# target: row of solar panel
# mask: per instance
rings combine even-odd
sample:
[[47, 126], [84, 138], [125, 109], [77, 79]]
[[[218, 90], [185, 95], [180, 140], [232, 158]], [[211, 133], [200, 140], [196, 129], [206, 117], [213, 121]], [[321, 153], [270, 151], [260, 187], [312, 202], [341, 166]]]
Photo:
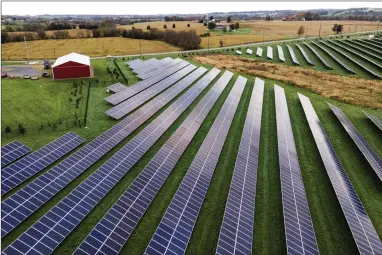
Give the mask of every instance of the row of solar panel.
[[[355, 74], [356, 72], [341, 60], [337, 55], [338, 54], [350, 61], [373, 76], [377, 78], [382, 78], [382, 75], [379, 73], [382, 68], [382, 65], [370, 58], [365, 56], [364, 53], [365, 53], [372, 57], [382, 60], [381, 55], [376, 54], [370, 51], [370, 49], [363, 49], [352, 44], [350, 44], [354, 41], [338, 40], [329, 40], [325, 41], [320, 41], [320, 43], [312, 41], [312, 44], [322, 51], [350, 73]], [[332, 69], [331, 65], [322, 57], [320, 53], [309, 44], [308, 43], [304, 43], [320, 60], [328, 69]], [[297, 65], [301, 65], [292, 46], [287, 43], [287, 47], [293, 63]], [[304, 49], [300, 44], [296, 44], [296, 46], [300, 51], [304, 59], [311, 65], [315, 65], [307, 53]], [[283, 48], [279, 45], [277, 45], [278, 54], [280, 61], [285, 62], [285, 58]], [[269, 46], [267, 48], [267, 58], [273, 60], [273, 48]], [[374, 67], [367, 66], [353, 57], [353, 55], [359, 58], [363, 61]], [[259, 46], [257, 56], [262, 57], [262, 50]], [[354, 43], [358, 43], [355, 40]]]
[[17, 141], [12, 141], [14, 142], [9, 143], [1, 148], [1, 166], [2, 168], [7, 165], [16, 160], [24, 156], [33, 150], [21, 143]]

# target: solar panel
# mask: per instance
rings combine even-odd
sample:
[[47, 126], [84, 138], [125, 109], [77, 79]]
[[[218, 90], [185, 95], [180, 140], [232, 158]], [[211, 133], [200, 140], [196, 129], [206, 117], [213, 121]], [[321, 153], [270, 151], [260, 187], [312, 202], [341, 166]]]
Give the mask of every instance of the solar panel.
[[[171, 76], [165, 79], [146, 90], [134, 96], [114, 107], [105, 112], [106, 114], [115, 119], [119, 119], [125, 116], [134, 110], [141, 105], [172, 85], [175, 86], [179, 85], [179, 83], [186, 83], [191, 84], [203, 74], [208, 70], [201, 66], [197, 71], [193, 72], [197, 67], [193, 65], [190, 65]], [[191, 71], [192, 73], [188, 75]], [[187, 76], [184, 78], [182, 77]]]
[[[173, 66], [182, 61], [181, 59], [171, 59], [168, 61], [163, 62], [165, 63], [160, 63], [153, 68], [155, 69], [149, 70], [147, 72], [140, 74], [142, 75], [137, 76], [142, 79], [147, 79], [154, 76], [158, 75], [165, 70]], [[163, 59], [162, 61], [164, 61]]]
[[284, 62], [285, 62], [285, 58], [284, 54], [283, 49], [280, 45], [277, 45], [278, 55], [280, 60]]
[[[179, 98], [129, 142], [125, 145], [95, 172], [84, 181], [39, 220], [3, 251], [3, 254], [14, 254], [15, 249], [24, 254], [51, 254], [65, 238], [86, 216], [114, 186], [140, 159], [155, 143], [188, 107], [192, 104], [208, 85], [204, 83], [198, 83]], [[113, 253], [114, 241], [110, 240], [100, 251], [108, 254]], [[45, 226], [44, 235], [40, 236], [33, 235], [35, 232], [40, 230], [41, 226]], [[24, 238], [31, 238], [35, 239], [28, 243], [22, 242]]]
[[291, 56], [293, 63], [297, 65], [301, 65], [300, 64], [296, 55], [292, 47], [288, 44], [287, 43], [287, 47]]
[[38, 150], [28, 155], [14, 163], [6, 167], [1, 170], [2, 176], [1, 187], [1, 191], [2, 195], [3, 195], [22, 183], [37, 173], [41, 171], [68, 153], [76, 148], [84, 142], [84, 139], [74, 133], [70, 132], [44, 146]]
[[148, 60], [140, 60], [142, 61], [137, 61], [137, 62], [130, 64], [130, 68], [133, 70], [135, 69], [133, 68], [139, 67], [145, 63], [147, 63]]
[[1, 148], [1, 166], [2, 168], [12, 162], [27, 154], [32, 151], [30, 148], [17, 141], [12, 141], [14, 142], [9, 143]]
[[160, 223], [147, 248], [144, 254], [162, 254], [169, 253], [184, 254], [199, 212], [203, 203], [211, 179], [217, 163], [232, 121], [234, 116], [247, 80], [240, 75], [214, 122], [189, 168]]
[[149, 64], [140, 68], [136, 73], [138, 74], [138, 77], [143, 74], [152, 70], [159, 66], [160, 66], [166, 63], [166, 60], [156, 60], [156, 61]]
[[[382, 78], [379, 74], [365, 66], [364, 65], [353, 58], [348, 54], [347, 53], [342, 51], [335, 47], [334, 47], [326, 42], [322, 41], [322, 43], [328, 47], [344, 56], [346, 58], [354, 63], [360, 67], [367, 72], [374, 76], [381, 79]], [[361, 56], [364, 60], [368, 61], [368, 62], [378, 66], [378, 67], [382, 68], [382, 66], [375, 62], [374, 61], [365, 59], [361, 54], [355, 53], [354, 54]], [[351, 50], [347, 49], [345, 50], [352, 52]]]
[[255, 202], [257, 175], [259, 147], [260, 141], [261, 122], [263, 98], [264, 86], [264, 81], [256, 78], [250, 101], [242, 135], [238, 153], [236, 159], [235, 165], [225, 209], [224, 215], [220, 231], [216, 254], [252, 254], [253, 232], [255, 208]]
[[362, 52], [363, 53], [378, 59], [382, 61], [382, 57], [377, 55], [377, 54], [374, 53], [359, 46], [355, 44], [352, 44], [347, 41], [343, 40], [336, 40], [337, 43], [340, 43], [347, 46], [357, 50], [358, 51]]
[[135, 74], [140, 74], [141, 71], [150, 66], [156, 63], [158, 60], [154, 58], [149, 58], [151, 59], [142, 62], [136, 65], [132, 68], [133, 70], [133, 72], [137, 73]]
[[348, 42], [354, 45], [354, 44], [363, 48], [365, 48], [374, 53], [375, 54], [380, 54], [380, 52], [376, 49], [372, 47], [359, 42], [354, 40], [345, 40]]
[[253, 54], [253, 50], [248, 48], [246, 51], [246, 52], [248, 55], [252, 55]]
[[[152, 202], [160, 189], [184, 152], [215, 103], [233, 75], [233, 74], [227, 70], [198, 104], [181, 125], [146, 166], [135, 180], [130, 185], [99, 223], [93, 229], [81, 245], [77, 249], [74, 254], [98, 254], [105, 250], [109, 246], [114, 251], [107, 254], [117, 254], [121, 249]], [[220, 71], [215, 69], [206, 75], [200, 83], [207, 85], [215, 78]], [[106, 225], [110, 231], [106, 233], [103, 230]]]
[[317, 50], [310, 45], [306, 43], [303, 43], [320, 59], [320, 60], [324, 65], [327, 69], [333, 69], [329, 63], [325, 60]]
[[113, 84], [107, 87], [108, 90], [113, 93], [117, 93], [127, 88], [128, 87], [121, 83], [116, 83], [114, 84]]
[[[355, 75], [355, 72], [343, 62], [334, 55], [333, 52], [332, 52], [328, 50], [324, 47], [317, 43], [313, 41], [312, 42], [313, 44], [325, 52], [339, 64], [350, 73], [354, 73]], [[337, 50], [336, 52], [338, 52]]]
[[272, 59], [273, 59], [273, 48], [269, 46], [267, 46], [267, 58]]
[[363, 43], [365, 43], [373, 47], [379, 51], [381, 54], [382, 52], [382, 46], [379, 45], [369, 40], [364, 40], [366, 39], [362, 40], [359, 40], [359, 39], [357, 40]]
[[262, 57], [263, 51], [263, 49], [259, 47], [258, 46], [256, 53], [256, 54], [258, 57]]
[[374, 39], [370, 39], [370, 41], [380, 46], [382, 46], [382, 41], [378, 40], [380, 39], [375, 38]]
[[116, 105], [142, 91], [173, 74], [178, 71], [190, 64], [186, 61], [182, 61], [177, 64], [171, 67], [164, 71], [159, 75], [154, 76], [150, 78], [137, 83], [132, 86], [113, 95], [106, 97], [104, 100], [113, 105]]
[[63, 188], [87, 169], [144, 123], [158, 111], [188, 87], [186, 83], [181, 86], [171, 87], [146, 104], [102, 134], [78, 151], [64, 160], [53, 168], [2, 202], [1, 206], [2, 212], [2, 237], [4, 236]]
[[311, 59], [307, 53], [303, 48], [301, 45], [297, 44], [296, 45], [297, 47], [301, 52], [305, 59], [309, 64], [314, 66], [315, 65], [313, 61]]
[[298, 94], [313, 136], [330, 180], [349, 226], [358, 249], [361, 254], [382, 254], [382, 244], [378, 236], [362, 203], [350, 181], [325, 131], [308, 97]]
[[136, 65], [138, 62], [142, 62], [142, 60], [140, 59], [135, 59], [130, 61], [124, 62], [130, 67]]
[[382, 161], [360, 133], [346, 116], [341, 109], [329, 103], [328, 104], [333, 112], [339, 120], [346, 131], [353, 140], [354, 142], [365, 157], [381, 181], [382, 181]]
[[366, 116], [382, 131], [382, 121], [376, 116], [371, 114], [364, 111], [363, 111]]
[[286, 99], [284, 89], [275, 84], [275, 101], [277, 126], [278, 148], [280, 173], [282, 197], [284, 221], [286, 241], [287, 250], [288, 254], [319, 254], [318, 247], [305, 190], [300, 167], [291, 123]]

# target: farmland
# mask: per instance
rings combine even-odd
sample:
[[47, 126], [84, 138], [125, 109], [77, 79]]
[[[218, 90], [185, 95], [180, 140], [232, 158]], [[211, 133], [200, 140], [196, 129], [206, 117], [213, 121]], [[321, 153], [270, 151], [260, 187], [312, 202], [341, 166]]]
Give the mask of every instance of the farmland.
[[[179, 48], [157, 41], [149, 41], [141, 40], [142, 48], [139, 47], [139, 40], [124, 38], [80, 38], [74, 39], [39, 40], [28, 42], [29, 49], [31, 58], [39, 59], [46, 58], [54, 58], [72, 52], [76, 52], [92, 56], [123, 55], [145, 53], [157, 53], [180, 50]], [[324, 36], [333, 34], [332, 28], [335, 21], [293, 21], [289, 22], [281, 21], [274, 21], [270, 22], [260, 21], [252, 22], [240, 22], [241, 29], [231, 32], [211, 31], [211, 36], [207, 37], [202, 37], [201, 48], [220, 47], [220, 40], [223, 41], [224, 46], [229, 46], [257, 42], [296, 38], [298, 37], [297, 30], [301, 25], [306, 27], [307, 36], [318, 36], [321, 23], [321, 36]], [[171, 24], [175, 24], [175, 31], [188, 30], [195, 30], [199, 34], [209, 32], [203, 24], [184, 21], [172, 22], [156, 22], [137, 23], [133, 25], [117, 26], [121, 29], [141, 28], [145, 31], [148, 25], [152, 28], [157, 28], [163, 31], [163, 27], [166, 23], [168, 29], [173, 29]], [[25, 49], [25, 45], [21, 42], [2, 44], [2, 60], [18, 60], [27, 58]], [[364, 31], [377, 30], [377, 22], [349, 21], [337, 21], [344, 25], [344, 33], [351, 33]], [[73, 37], [82, 37], [85, 31], [78, 29], [70, 29], [68, 34]], [[54, 32], [49, 30], [48, 35]], [[190, 23], [190, 27], [186, 26]]]
[[[372, 83], [368, 80], [356, 80], [374, 87], [370, 92], [370, 102], [362, 99], [358, 102], [343, 100], [342, 96], [356, 88], [350, 87], [354, 78], [344, 78], [345, 83], [335, 91], [343, 89], [345, 94], [332, 95], [325, 85], [320, 92], [316, 86], [323, 80], [331, 80], [331, 86], [340, 86], [340, 80], [336, 80], [336, 75], [323, 73], [316, 78], [312, 87], [296, 84], [294, 80], [283, 79], [289, 72], [297, 70], [302, 74], [303, 70], [279, 64], [263, 63], [270, 72], [276, 67], [279, 76], [270, 76], [255, 67], [262, 64], [258, 61], [243, 61], [239, 64], [233, 62], [237, 57], [213, 55], [209, 56], [195, 56], [191, 59], [186, 59], [198, 66], [226, 68], [236, 73], [216, 103], [172, 172], [122, 250], [121, 254], [142, 254], [150, 240], [188, 168], [195, 156], [239, 74], [249, 79], [234, 119], [200, 213], [187, 250], [187, 254], [212, 254], [215, 250], [237, 153], [250, 97], [255, 77], [259, 77], [265, 80], [265, 86], [256, 199], [253, 250], [258, 254], [286, 254], [284, 223], [282, 208], [280, 174], [278, 159], [275, 106], [273, 85], [276, 83], [285, 89], [303, 178], [318, 244], [321, 254], [353, 254], [357, 249], [320, 157], [297, 95], [297, 91], [310, 98], [348, 175], [363, 203], [380, 238], [382, 237], [382, 204], [380, 203], [382, 191], [380, 182], [368, 163], [343, 128], [326, 103], [330, 102], [340, 107], [350, 119], [380, 157], [382, 156], [382, 142], [380, 132], [363, 114], [363, 109], [382, 118], [381, 112], [366, 106], [380, 107], [376, 95], [380, 93], [380, 83]], [[71, 254], [150, 160], [175, 131], [195, 107], [207, 91], [205, 91], [187, 109], [138, 162], [101, 201], [57, 249], [54, 254]], [[109, 152], [59, 193], [2, 240], [3, 249], [35, 222], [99, 167], [140, 131], [159, 115], [163, 108], [120, 144]], [[103, 112], [110, 108], [103, 100], [105, 96], [105, 85], [91, 86], [89, 109], [89, 123], [87, 129], [76, 127], [74, 131], [89, 141], [117, 122], [107, 117]], [[16, 139], [35, 149], [63, 134], [63, 132], [50, 132], [47, 134], [20, 136]], [[110, 64], [105, 59], [92, 61], [96, 77], [107, 79], [106, 66]], [[24, 96], [9, 88], [6, 93], [2, 92], [2, 98], [12, 99], [18, 94], [19, 100], [24, 100]], [[132, 72], [125, 66], [122, 59], [118, 59], [118, 63], [133, 83], [137, 81]], [[54, 86], [64, 87], [71, 83], [51, 82], [41, 88], [48, 91]], [[36, 103], [46, 100], [45, 95], [39, 98], [37, 90], [30, 90]], [[3, 115], [11, 114], [12, 109], [3, 110]], [[2, 135], [2, 144], [10, 142]], [[309, 77], [319, 71], [309, 71]], [[247, 70], [243, 65], [249, 65]]]

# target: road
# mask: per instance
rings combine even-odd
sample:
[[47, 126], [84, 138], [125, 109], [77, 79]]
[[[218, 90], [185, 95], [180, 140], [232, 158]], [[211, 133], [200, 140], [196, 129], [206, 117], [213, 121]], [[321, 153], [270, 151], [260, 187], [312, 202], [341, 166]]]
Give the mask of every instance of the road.
[[[206, 49], [205, 48], [196, 50], [180, 51], [166, 52], [154, 53], [140, 54], [124, 55], [112, 56], [115, 57], [126, 57], [124, 58], [131, 57], [148, 56], [159, 55], [180, 54], [188, 53], [205, 52], [217, 50], [221, 50], [235, 48], [243, 47], [256, 46], [265, 44], [282, 43], [296, 41], [302, 41], [306, 39], [305, 37], [303, 38], [299, 38], [280, 40], [273, 41], [259, 42], [244, 44], [221, 47], [218, 47]], [[338, 35], [328, 35], [324, 38], [352, 35], [365, 34], [379, 32], [376, 30], [372, 31], [368, 31], [351, 33], [342, 34]], [[102, 56], [98, 57], [92, 57], [89, 59], [104, 59], [108, 57], [106, 56]], [[27, 62], [24, 60], [20, 60], [18, 61], [1, 61], [4, 62]], [[309, 40], [316, 39], [319, 37], [317, 36], [315, 37], [308, 37]]]

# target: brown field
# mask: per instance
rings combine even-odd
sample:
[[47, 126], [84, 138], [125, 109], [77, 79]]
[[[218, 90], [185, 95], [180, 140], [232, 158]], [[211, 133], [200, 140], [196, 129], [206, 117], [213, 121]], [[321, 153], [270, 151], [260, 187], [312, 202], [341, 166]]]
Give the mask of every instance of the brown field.
[[349, 33], [365, 31], [377, 30], [378, 22], [360, 21], [295, 21], [273, 21], [269, 22], [263, 21], [253, 21], [255, 22], [240, 23], [240, 27], [247, 28], [252, 28], [254, 32], [262, 34], [264, 30], [264, 34], [282, 35], [292, 37], [298, 37], [297, 32], [300, 26], [304, 26], [307, 31], [308, 36], [319, 36], [320, 25], [321, 23], [321, 36], [329, 35], [334, 33], [331, 29], [335, 23], [342, 24], [344, 27], [343, 33]]
[[212, 55], [210, 56], [193, 56], [193, 59], [203, 64], [207, 64], [212, 65], [218, 68], [225, 68], [234, 71], [263, 77], [269, 79], [277, 80], [291, 84], [300, 87], [308, 89], [326, 97], [344, 101], [352, 104], [374, 108], [382, 108], [382, 102], [381, 98], [382, 92], [382, 81], [370, 80], [360, 78], [346, 77], [323, 72], [317, 70], [271, 63], [258, 60], [254, 60], [243, 57], [239, 57], [226, 55]]
[[[117, 28], [122, 29], [126, 29], [126, 30], [130, 29], [134, 26], [135, 28], [139, 28], [146, 32], [148, 24], [152, 28], [157, 28], [161, 30], [164, 30], [163, 26], [166, 24], [168, 29], [175, 30], [176, 31], [191, 30], [195, 30], [199, 34], [203, 33], [208, 32], [206, 27], [201, 23], [195, 23], [188, 21], [172, 21], [168, 22], [160, 21], [156, 21], [152, 22], [136, 23], [133, 25], [125, 25], [117, 26]], [[175, 24], [177, 28], [173, 29], [172, 27], [173, 24]], [[187, 24], [191, 24], [189, 28], [188, 29]]]
[[[91, 56], [121, 55], [128, 54], [139, 54], [140, 50], [139, 42], [141, 41], [142, 45], [142, 53], [153, 53], [175, 51], [181, 50], [178, 48], [159, 41], [154, 41], [140, 40], [125, 38], [119, 38], [113, 37], [111, 38], [95, 38], [73, 39], [51, 40], [37, 40], [28, 42], [29, 54], [31, 59], [55, 58], [73, 52], [84, 54]], [[14, 43], [10, 43], [2, 44], [2, 60], [12, 60], [27, 59], [25, 47], [23, 42], [18, 42]]]

